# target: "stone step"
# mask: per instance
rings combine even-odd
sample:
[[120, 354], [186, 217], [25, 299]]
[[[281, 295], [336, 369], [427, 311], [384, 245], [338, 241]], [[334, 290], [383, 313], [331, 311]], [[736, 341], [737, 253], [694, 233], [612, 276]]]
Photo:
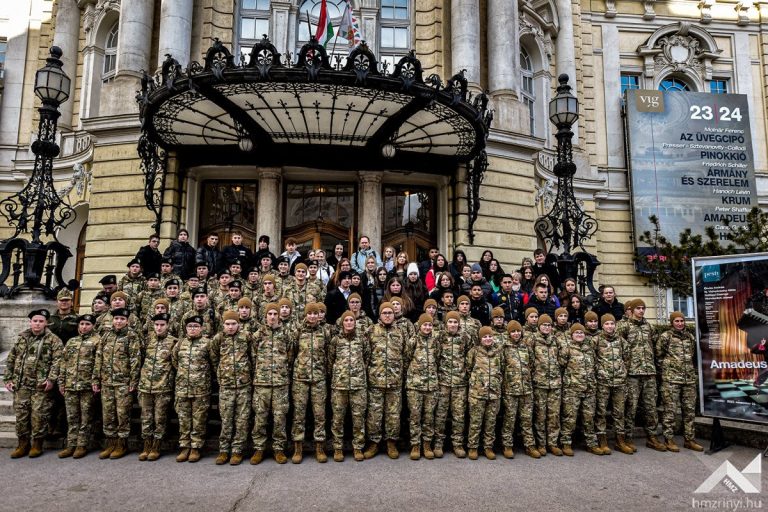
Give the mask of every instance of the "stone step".
[[9, 414], [4, 414], [0, 413], [0, 431], [14, 431], [15, 425], [15, 416], [13, 413]]
[[9, 448], [14, 449], [17, 445], [17, 438], [12, 428], [10, 431], [0, 431], [0, 448]]

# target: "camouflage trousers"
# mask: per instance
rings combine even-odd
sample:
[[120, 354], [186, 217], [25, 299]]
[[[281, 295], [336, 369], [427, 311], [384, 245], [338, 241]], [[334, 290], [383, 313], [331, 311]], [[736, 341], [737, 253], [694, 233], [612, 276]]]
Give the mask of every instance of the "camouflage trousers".
[[534, 431], [537, 444], [540, 448], [549, 445], [556, 446], [559, 438], [560, 428], [561, 388], [550, 389], [542, 388], [534, 388]]
[[597, 446], [597, 441], [595, 433], [594, 419], [595, 411], [595, 393], [594, 389], [586, 391], [578, 391], [567, 388], [563, 389], [563, 414], [560, 440], [563, 445], [572, 445], [572, 435], [575, 429], [579, 411], [581, 411], [583, 432], [587, 446], [592, 447]]
[[304, 441], [305, 437], [306, 421], [306, 411], [310, 401], [312, 408], [314, 419], [314, 427], [313, 434], [315, 442], [324, 442], [326, 439], [326, 423], [325, 419], [326, 403], [327, 394], [325, 381], [317, 382], [313, 383], [301, 381], [293, 381], [292, 389], [293, 419], [292, 430], [291, 435], [294, 442]]
[[67, 447], [73, 447], [81, 446], [87, 447], [89, 442], [92, 428], [94, 395], [91, 389], [80, 391], [65, 391], [64, 399], [67, 417]]
[[436, 411], [435, 414], [435, 446], [442, 447], [445, 437], [446, 422], [449, 412], [451, 413], [451, 422], [452, 428], [451, 439], [453, 446], [463, 446], [467, 397], [467, 388], [464, 386], [443, 386], [441, 385], [438, 390]]
[[611, 413], [615, 435], [623, 435], [625, 431], [625, 419], [624, 412], [626, 395], [624, 386], [610, 386], [598, 383], [596, 396], [595, 428], [598, 435], [605, 434], [607, 429], [607, 418], [609, 401], [612, 404]]
[[208, 412], [210, 405], [210, 395], [204, 395], [195, 397], [182, 397], [176, 396], [174, 405], [178, 417], [179, 429], [179, 447], [199, 449], [203, 447], [205, 440]]
[[255, 450], [264, 450], [267, 442], [267, 426], [270, 412], [272, 412], [273, 420], [272, 445], [274, 450], [284, 450], [287, 439], [287, 416], [289, 408], [289, 388], [287, 384], [283, 386], [254, 386], [252, 404], [254, 412], [254, 423], [252, 431], [252, 439]]
[[400, 419], [402, 403], [402, 392], [401, 388], [391, 389], [372, 387], [368, 391], [368, 408], [366, 425], [368, 437], [371, 442], [377, 443], [381, 441], [382, 437], [382, 419], [384, 423], [384, 434], [387, 440], [398, 440], [400, 431]]
[[682, 420], [685, 440], [693, 440], [695, 436], [694, 420], [697, 388], [696, 384], [679, 384], [662, 382], [661, 389], [663, 408], [662, 418], [663, 434], [665, 438], [673, 438], [675, 431], [675, 420], [676, 412], [682, 409]]
[[251, 386], [236, 388], [219, 388], [219, 411], [221, 419], [221, 429], [219, 439], [219, 452], [242, 454], [247, 441], [250, 416], [251, 412], [252, 391]]
[[16, 419], [15, 428], [17, 437], [24, 437], [41, 438], [47, 435], [50, 417], [50, 413], [53, 402], [53, 400], [49, 392], [20, 388], [15, 391], [13, 405]]
[[435, 411], [437, 403], [437, 391], [421, 391], [408, 389], [406, 393], [410, 415], [409, 417], [410, 433], [410, 442], [411, 446], [416, 446], [421, 444], [421, 442], [430, 442], [434, 439]]
[[130, 414], [133, 401], [133, 397], [129, 390], [129, 385], [112, 385], [110, 386], [102, 386], [101, 391], [103, 430], [105, 437], [110, 438], [119, 437], [125, 439], [129, 438], [130, 430]]
[[331, 430], [333, 438], [333, 446], [334, 450], [338, 450], [343, 449], [344, 423], [347, 408], [350, 408], [352, 420], [352, 444], [354, 449], [363, 449], [365, 442], [365, 419], [367, 403], [367, 389], [361, 389], [351, 390], [331, 389], [331, 404], [333, 413]]
[[643, 375], [641, 376], [628, 376], [627, 381], [626, 401], [625, 414], [625, 436], [630, 439], [634, 436], [633, 435], [638, 404], [642, 406], [644, 418], [644, 428], [647, 436], [655, 436], [658, 425], [657, 402], [657, 387], [655, 375]]
[[496, 420], [500, 406], [500, 399], [487, 399], [475, 397], [470, 394], [468, 399], [469, 411], [469, 427], [467, 445], [469, 449], [478, 449], [481, 432], [483, 436], [483, 446], [487, 449], [492, 449], [495, 441], [495, 433]]
[[168, 422], [168, 414], [173, 394], [169, 393], [140, 393], [139, 399], [141, 410], [142, 438], [146, 440], [154, 439], [161, 440], [164, 438]]
[[505, 447], [514, 447], [514, 433], [515, 425], [518, 419], [523, 437], [524, 446], [529, 447], [534, 447], [535, 443], [532, 426], [533, 406], [533, 399], [532, 392], [524, 395], [503, 395], [504, 415], [502, 430], [502, 440]]

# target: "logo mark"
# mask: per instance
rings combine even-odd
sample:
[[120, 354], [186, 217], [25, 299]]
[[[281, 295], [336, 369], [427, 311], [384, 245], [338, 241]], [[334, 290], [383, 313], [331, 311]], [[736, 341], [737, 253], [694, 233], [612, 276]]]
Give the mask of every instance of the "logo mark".
[[741, 472], [728, 461], [722, 463], [694, 492], [697, 493], [707, 493], [713, 490], [717, 485], [721, 483], [733, 493], [740, 491], [751, 494], [757, 493], [761, 493], [761, 464], [762, 454], [758, 454]]

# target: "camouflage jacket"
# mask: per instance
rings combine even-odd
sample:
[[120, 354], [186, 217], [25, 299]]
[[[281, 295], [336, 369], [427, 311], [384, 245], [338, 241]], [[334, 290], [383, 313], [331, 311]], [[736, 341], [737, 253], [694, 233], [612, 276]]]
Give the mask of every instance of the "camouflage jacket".
[[47, 328], [39, 336], [35, 336], [30, 329], [21, 332], [7, 357], [4, 378], [5, 383], [12, 382], [19, 389], [37, 390], [47, 379], [53, 383], [58, 380], [60, 361], [62, 354], [62, 344], [60, 339]]
[[416, 330], [414, 324], [409, 319], [403, 316], [395, 320], [394, 325], [400, 329], [404, 336], [404, 340], [408, 340], [416, 334]]
[[171, 393], [174, 388], [174, 371], [172, 359], [173, 351], [178, 339], [169, 335], [160, 338], [153, 332], [147, 337], [143, 347], [144, 361], [141, 370], [138, 388], [139, 392], [148, 394]]
[[217, 310], [217, 314], [222, 315], [227, 311], [232, 311], [237, 312], [238, 310], [237, 303], [240, 299], [231, 298], [228, 294], [220, 303]]
[[293, 293], [292, 290], [295, 286], [295, 279], [292, 275], [282, 276], [278, 272], [275, 276], [275, 292], [278, 297], [289, 297]]
[[254, 316], [246, 319], [239, 319], [240, 325], [240, 332], [246, 332], [252, 334], [256, 332], [261, 326], [261, 325]]
[[132, 388], [136, 388], [139, 382], [141, 362], [141, 344], [138, 334], [128, 326], [120, 331], [111, 330], [102, 336], [96, 356], [96, 363], [94, 373], [94, 383], [102, 386], [112, 386], [127, 385]]
[[186, 320], [191, 317], [197, 315], [201, 316], [203, 319], [203, 323], [201, 331], [203, 336], [211, 338], [221, 329], [222, 325], [221, 317], [218, 312], [214, 311], [210, 306], [204, 310], [200, 311], [194, 308], [193, 308], [186, 312], [179, 320], [177, 329], [184, 334]]
[[429, 392], [438, 390], [438, 363], [440, 356], [441, 343], [433, 334], [427, 335], [418, 333], [405, 341], [404, 356], [404, 363], [406, 367], [406, 389]]
[[[356, 327], [358, 331], [364, 334], [374, 325], [374, 322], [366, 315], [364, 311], [360, 311], [360, 313], [356, 321]], [[343, 318], [339, 317], [335, 324], [335, 332], [340, 332], [342, 328], [342, 322]]]
[[460, 315], [460, 332], [466, 333], [469, 337], [472, 345], [476, 345], [479, 344], [479, 330], [483, 325], [476, 319], [468, 315]]
[[214, 310], [218, 311], [221, 305], [226, 298], [228, 298], [228, 288], [225, 290], [223, 290], [218, 286], [209, 292], [209, 306], [213, 307]]
[[561, 369], [559, 364], [558, 355], [559, 348], [554, 335], [545, 336], [538, 332], [533, 338], [534, 371], [533, 376], [534, 387], [546, 389], [555, 389], [560, 388], [562, 383], [561, 374]]
[[279, 301], [280, 297], [276, 295], [270, 297], [266, 297], [262, 292], [257, 298], [253, 300], [253, 307], [252, 312], [259, 322], [260, 321], [266, 325], [266, 306], [270, 303], [276, 303]]
[[596, 387], [595, 366], [595, 357], [592, 348], [585, 340], [582, 344], [578, 344], [572, 341], [568, 343], [559, 355], [559, 360], [560, 364], [563, 368], [563, 388], [578, 392], [590, 392], [594, 393]]
[[260, 280], [255, 283], [251, 283], [246, 281], [243, 285], [242, 290], [242, 296], [251, 299], [252, 301], [258, 298], [259, 292], [261, 285]]
[[656, 354], [660, 362], [662, 381], [677, 384], [696, 384], [697, 378], [695, 340], [694, 336], [686, 330], [679, 331], [674, 329], [669, 329], [660, 335], [657, 344]]
[[467, 354], [467, 370], [469, 374], [469, 397], [489, 400], [500, 399], [502, 392], [502, 386], [504, 371], [504, 359], [501, 347], [494, 344], [489, 348], [479, 345], [472, 347]]
[[180, 283], [183, 281], [180, 276], [172, 272], [171, 273], [165, 274], [161, 273], [160, 276], [160, 288], [164, 290], [165, 289], [165, 285], [169, 280], [174, 279], [178, 280]]
[[254, 335], [251, 347], [251, 358], [253, 365], [253, 386], [286, 386], [290, 383], [289, 370], [293, 361], [293, 356], [295, 349], [295, 342], [288, 332], [280, 324], [276, 329], [264, 324]]
[[509, 338], [503, 347], [504, 366], [505, 368], [503, 386], [503, 391], [505, 395], [519, 396], [532, 393], [533, 356], [530, 348], [521, 339], [516, 342]]
[[402, 330], [393, 324], [387, 327], [379, 321], [369, 332], [368, 337], [371, 355], [368, 370], [369, 385], [376, 388], [395, 389], [400, 389], [402, 385], [403, 371], [403, 355], [405, 340]]
[[141, 275], [135, 278], [130, 277], [127, 273], [120, 278], [118, 285], [118, 289], [126, 293], [135, 307], [136, 307], [138, 297], [140, 293], [146, 289], [146, 279]]
[[441, 331], [437, 338], [441, 348], [438, 363], [438, 376], [440, 385], [455, 387], [463, 387], [467, 385], [466, 364], [466, 355], [470, 348], [472, 343], [468, 334], [460, 331], [455, 334], [451, 334], [446, 331]]
[[596, 362], [596, 374], [598, 383], [612, 387], [625, 385], [627, 374], [624, 355], [627, 350], [626, 340], [617, 334], [610, 335], [603, 331], [597, 337]]
[[367, 342], [365, 334], [356, 330], [352, 335], [338, 334], [332, 337], [328, 349], [328, 355], [329, 367], [332, 373], [331, 384], [332, 389], [347, 390], [358, 390], [367, 388], [367, 374], [366, 370], [370, 357], [370, 346]]
[[58, 380], [59, 388], [68, 391], [90, 391], [92, 387], [97, 351], [101, 341], [99, 336], [93, 331], [86, 335], [72, 337], [62, 351]]
[[538, 333], [538, 328], [525, 324], [523, 327], [522, 342], [526, 345], [532, 350], [534, 346], [535, 337]]
[[49, 318], [47, 326], [56, 336], [58, 336], [64, 345], [72, 338], [78, 335], [78, 328], [77, 315], [73, 313], [62, 316], [57, 310]]
[[136, 301], [137, 316], [140, 318], [148, 318], [154, 315], [152, 305], [155, 300], [164, 297], [164, 291], [158, 288], [154, 290], [150, 289], [146, 289], [140, 293]]
[[327, 372], [327, 363], [328, 359], [327, 352], [330, 339], [322, 325], [318, 324], [313, 327], [303, 322], [294, 338], [296, 342], [296, 355], [293, 367], [293, 380], [313, 383], [324, 382]]
[[591, 331], [585, 328], [585, 332], [586, 336], [584, 343], [589, 344], [592, 348], [594, 352], [597, 348], [598, 340], [599, 334], [600, 336], [601, 331], [597, 330]]
[[241, 330], [232, 336], [221, 332], [215, 335], [211, 344], [211, 357], [220, 388], [235, 389], [251, 387], [252, 379], [251, 346], [253, 337], [250, 333]]
[[[113, 319], [111, 312], [106, 312], [98, 318], [94, 329], [103, 339], [105, 335], [113, 329], [112, 325]], [[132, 330], [138, 333], [142, 331], [142, 326], [140, 320], [133, 312], [129, 314], [127, 327]]]
[[175, 385], [175, 396], [185, 398], [200, 397], [210, 395], [211, 391], [211, 339], [204, 336], [193, 338], [184, 336], [175, 344], [172, 354], [173, 365], [176, 370]]
[[326, 295], [326, 288], [323, 284], [322, 280], [318, 279], [308, 281], [306, 289], [306, 303], [320, 302], [324, 302]]
[[629, 376], [656, 375], [656, 368], [654, 360], [654, 334], [651, 326], [644, 318], [642, 321], [630, 320], [623, 324], [621, 329], [617, 329], [617, 333], [626, 340], [628, 349], [625, 354], [625, 359]]
[[283, 293], [283, 297], [288, 299], [293, 303], [292, 314], [295, 318], [304, 319], [304, 314], [305, 306], [308, 301], [306, 293], [307, 287], [307, 283], [305, 282], [304, 286], [300, 287], [297, 282], [293, 282], [293, 286], [287, 288]]

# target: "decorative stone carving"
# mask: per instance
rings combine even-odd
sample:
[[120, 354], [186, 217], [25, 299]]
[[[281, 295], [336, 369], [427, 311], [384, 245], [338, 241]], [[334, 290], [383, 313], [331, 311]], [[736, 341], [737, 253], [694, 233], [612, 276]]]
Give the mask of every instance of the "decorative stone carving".
[[518, 18], [519, 31], [518, 32], [520, 38], [526, 35], [531, 35], [535, 40], [540, 49], [542, 50], [547, 59], [547, 66], [549, 63], [553, 55], [553, 45], [551, 36], [548, 31], [545, 32], [539, 25], [531, 21], [525, 14], [521, 14]]
[[753, 0], [741, 0], [736, 4], [735, 9], [738, 15], [738, 19], [737, 24], [740, 26], [744, 26], [749, 24], [750, 20], [749, 14], [749, 10], [753, 7]]
[[656, 15], [654, 7], [655, 0], [644, 0], [643, 3], [644, 10], [643, 19], [647, 21], [651, 21], [651, 20], [655, 19]]
[[60, 198], [64, 198], [67, 197], [74, 187], [78, 196], [82, 196], [86, 186], [90, 192], [92, 184], [92, 171], [86, 169], [82, 163], [77, 163], [73, 165], [73, 174], [68, 185], [57, 192]]
[[617, 15], [616, 2], [615, 0], [606, 0], [605, 5], [606, 3], [606, 10], [604, 16], [607, 18], [613, 18]]
[[715, 0], [700, 0], [699, 5], [701, 16], [700, 20], [702, 24], [707, 24], [711, 22], [712, 18], [711, 9], [715, 2]]
[[722, 51], [718, 48], [714, 39], [705, 29], [687, 22], [678, 23], [661, 27], [651, 36], [646, 44], [638, 48], [638, 53], [644, 57], [644, 76], [658, 81], [670, 73], [676, 73], [684, 75], [690, 78], [695, 82], [697, 90], [704, 90], [704, 86], [707, 80], [711, 80], [712, 72], [712, 62], [718, 58]]
[[85, 3], [85, 11], [83, 15], [83, 28], [86, 35], [86, 40], [88, 45], [92, 45], [96, 43], [96, 34], [93, 28], [98, 26], [100, 21], [105, 15], [111, 11], [120, 12], [120, 0], [98, 0], [94, 6], [94, 2], [89, 2]]

